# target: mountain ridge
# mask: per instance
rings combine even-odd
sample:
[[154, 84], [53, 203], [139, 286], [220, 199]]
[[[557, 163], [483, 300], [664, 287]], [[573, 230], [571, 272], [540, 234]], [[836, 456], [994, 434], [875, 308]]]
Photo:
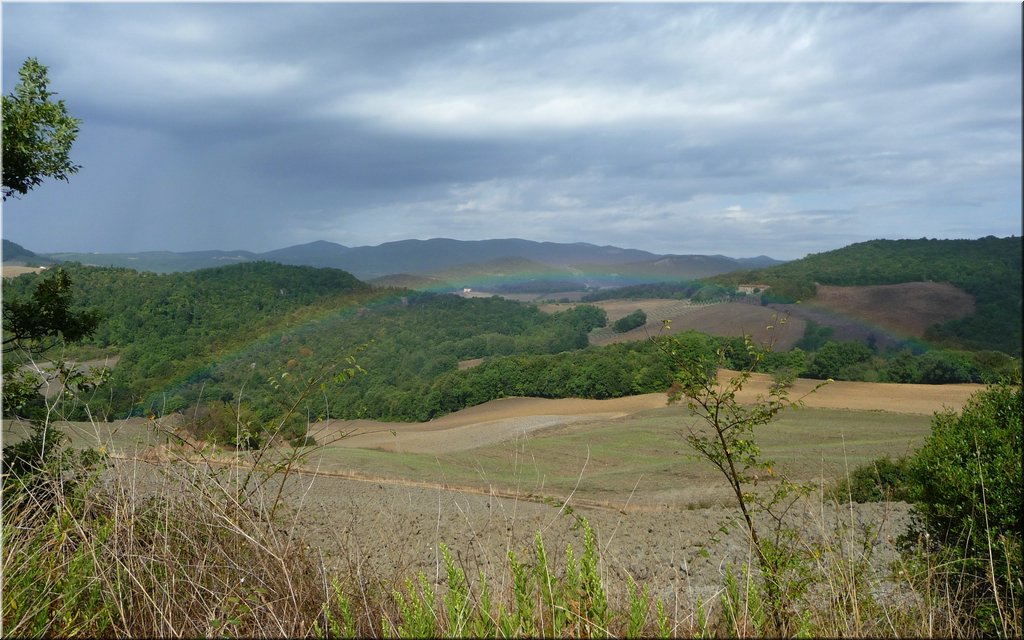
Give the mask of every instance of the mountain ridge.
[[[426, 240], [412, 239], [388, 242], [373, 246], [350, 247], [324, 240], [290, 246], [265, 252], [211, 250], [186, 252], [153, 251], [147, 252], [100, 253], [64, 252], [39, 255], [54, 261], [80, 262], [87, 265], [129, 267], [137, 270], [163, 273], [201, 269], [232, 263], [263, 260], [298, 266], [329, 267], [347, 271], [363, 280], [373, 280], [399, 274], [419, 276], [434, 276], [459, 267], [470, 267], [504, 259], [519, 258], [559, 271], [586, 266], [599, 266], [598, 272], [615, 266], [633, 272], [645, 272], [643, 265], [665, 259], [675, 263], [689, 263], [689, 267], [667, 271], [664, 276], [675, 278], [692, 278], [761, 266], [780, 264], [784, 262], [763, 256], [752, 258], [732, 258], [720, 255], [708, 256], [651, 253], [643, 250], [581, 242], [573, 243], [540, 242], [515, 238], [480, 240], [459, 240], [448, 238], [433, 238]], [[691, 268], [695, 263], [715, 263], [711, 268]]]

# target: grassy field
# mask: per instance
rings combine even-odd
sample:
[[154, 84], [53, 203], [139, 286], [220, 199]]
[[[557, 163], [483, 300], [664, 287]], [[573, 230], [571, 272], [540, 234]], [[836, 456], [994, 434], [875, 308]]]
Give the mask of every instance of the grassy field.
[[[722, 483], [707, 463], [694, 459], [683, 437], [686, 429], [695, 425], [682, 406], [644, 411], [624, 418], [589, 421], [553, 427], [491, 445], [447, 455], [406, 453], [328, 446], [317, 457], [318, 469], [329, 472], [349, 472], [376, 478], [393, 478], [424, 483], [435, 482], [466, 487], [561, 497], [575, 491], [575, 498], [615, 505], [655, 506], [666, 503], [704, 503], [728, 496], [717, 489]], [[873, 411], [803, 409], [785, 414], [760, 434], [764, 454], [777, 462], [780, 470], [801, 481], [831, 480], [844, 474], [847, 469], [887, 454], [900, 455], [917, 448], [929, 431], [930, 417]]]
[[[461, 489], [558, 499], [573, 493], [576, 500], [619, 508], [657, 508], [668, 505], [709, 505], [728, 499], [720, 479], [707, 463], [695, 459], [684, 440], [686, 429], [697, 426], [684, 407], [674, 406], [645, 410], [618, 418], [579, 419], [519, 434], [509, 433], [507, 439], [446, 454], [383, 450], [379, 442], [364, 449], [341, 440], [315, 451], [303, 466], [321, 473], [403, 484], [457, 487]], [[901, 455], [911, 452], [929, 432], [930, 419], [927, 415], [840, 409], [807, 408], [787, 412], [759, 434], [764, 455], [776, 461], [779, 469], [797, 481], [831, 481], [854, 467], [884, 455]], [[65, 426], [77, 446], [102, 446], [119, 455], [153, 457], [153, 447], [170, 442], [142, 419], [104, 424], [73, 423]], [[4, 441], [21, 437], [28, 425], [4, 422]], [[430, 432], [436, 439], [445, 439], [450, 428]], [[390, 434], [384, 429], [385, 446]]]

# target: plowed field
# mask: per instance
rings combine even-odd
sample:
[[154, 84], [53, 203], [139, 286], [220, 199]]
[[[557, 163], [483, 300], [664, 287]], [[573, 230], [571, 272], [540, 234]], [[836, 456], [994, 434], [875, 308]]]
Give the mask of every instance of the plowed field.
[[[749, 335], [760, 344], [771, 342], [777, 350], [788, 350], [804, 335], [805, 322], [802, 318], [792, 317], [784, 323], [779, 323], [779, 311], [753, 304], [738, 302], [706, 304], [696, 304], [682, 300], [660, 299], [644, 299], [640, 300], [614, 300], [591, 303], [604, 309], [608, 314], [609, 326], [592, 332], [590, 336], [590, 344], [600, 345], [641, 340], [664, 333], [663, 321], [670, 320], [672, 333], [693, 330], [716, 336], [729, 337]], [[636, 310], [641, 308], [647, 315], [647, 324], [624, 333], [614, 333], [610, 324]], [[566, 308], [570, 305], [541, 305], [541, 310], [554, 311]]]
[[[481, 569], [497, 579], [506, 574], [505, 556], [510, 548], [523, 557], [540, 531], [551, 556], [561, 558], [568, 543], [578, 550], [582, 543], [575, 519], [584, 515], [595, 528], [602, 555], [602, 569], [612, 588], [621, 588], [627, 575], [646, 583], [670, 605], [692, 606], [693, 597], [709, 598], [722, 586], [725, 562], [742, 562], [750, 553], [741, 533], [719, 534], [720, 525], [733, 516], [728, 489], [711, 465], [692, 458], [682, 435], [699, 425], [682, 406], [668, 406], [662, 393], [606, 401], [515, 398], [494, 401], [422, 425], [335, 421], [313, 426], [317, 439], [325, 443], [344, 434], [348, 436], [311, 453], [302, 474], [290, 478], [286, 495], [305, 539], [321, 548], [326, 561], [339, 569], [391, 580], [422, 570], [431, 580], [441, 570], [438, 543], [448, 544], [470, 576]], [[884, 455], [907, 454], [928, 435], [931, 412], [960, 407], [979, 385], [926, 386], [836, 382], [806, 397], [806, 409], [784, 413], [759, 434], [762, 451], [789, 478], [827, 484], [856, 466]], [[881, 531], [874, 557], [880, 566], [896, 557], [892, 541], [904, 530], [908, 516], [906, 504], [874, 504], [838, 511], [814, 499], [791, 512], [807, 541], [832, 533], [837, 522]], [[119, 464], [135, 478], [161, 478], [145, 460], [167, 459], [165, 441], [137, 418], [131, 422], [69, 426], [77, 443], [106, 444], [114, 454], [127, 457]], [[766, 390], [767, 376], [754, 376], [740, 400]], [[794, 399], [809, 391], [814, 382], [798, 380], [792, 391]], [[25, 431], [24, 425], [4, 425], [4, 439]]]

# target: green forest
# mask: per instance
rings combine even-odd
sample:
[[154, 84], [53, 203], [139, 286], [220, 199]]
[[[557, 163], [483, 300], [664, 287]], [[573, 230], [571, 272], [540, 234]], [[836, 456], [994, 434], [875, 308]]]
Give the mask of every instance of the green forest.
[[585, 302], [593, 302], [616, 299], [687, 299], [696, 302], [705, 302], [732, 299], [738, 296], [735, 286], [725, 286], [707, 282], [695, 281], [663, 282], [653, 283], [603, 289], [586, 293], [580, 299]]
[[[587, 347], [589, 330], [607, 324], [605, 312], [587, 304], [559, 314], [543, 314], [534, 307], [496, 297], [473, 299], [395, 289], [374, 289], [339, 270], [257, 263], [249, 263], [214, 269], [161, 275], [118, 268], [64, 266], [74, 284], [76, 307], [99, 310], [102, 320], [93, 335], [65, 353], [66, 358], [84, 359], [115, 354], [120, 356], [103, 399], [91, 407], [113, 417], [131, 412], [161, 413], [178, 410], [202, 400], [229, 401], [244, 391], [242, 401], [268, 417], [276, 411], [282, 373], [296, 379], [332, 366], [359, 352], [359, 364], [367, 371], [342, 390], [331, 390], [327, 397], [332, 414], [409, 420], [426, 419], [437, 413], [422, 407], [424, 393], [439, 375], [456, 371], [460, 360], [491, 356], [555, 354]], [[28, 296], [45, 274], [34, 274], [11, 281], [4, 294], [11, 297]]]

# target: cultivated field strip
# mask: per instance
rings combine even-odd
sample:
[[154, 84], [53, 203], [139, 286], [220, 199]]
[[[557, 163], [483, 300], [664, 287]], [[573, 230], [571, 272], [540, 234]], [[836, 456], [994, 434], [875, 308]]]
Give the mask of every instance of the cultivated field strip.
[[[663, 320], [674, 320], [702, 309], [705, 309], [720, 303], [694, 303], [688, 300], [618, 300], [597, 304], [608, 312], [609, 326], [593, 330], [589, 335], [591, 344], [607, 344], [611, 342], [625, 340], [638, 340], [661, 334], [663, 330]], [[615, 333], [611, 326], [614, 321], [638, 308], [647, 313], [647, 323], [643, 326], [621, 334]], [[626, 312], [621, 309], [627, 307]]]

